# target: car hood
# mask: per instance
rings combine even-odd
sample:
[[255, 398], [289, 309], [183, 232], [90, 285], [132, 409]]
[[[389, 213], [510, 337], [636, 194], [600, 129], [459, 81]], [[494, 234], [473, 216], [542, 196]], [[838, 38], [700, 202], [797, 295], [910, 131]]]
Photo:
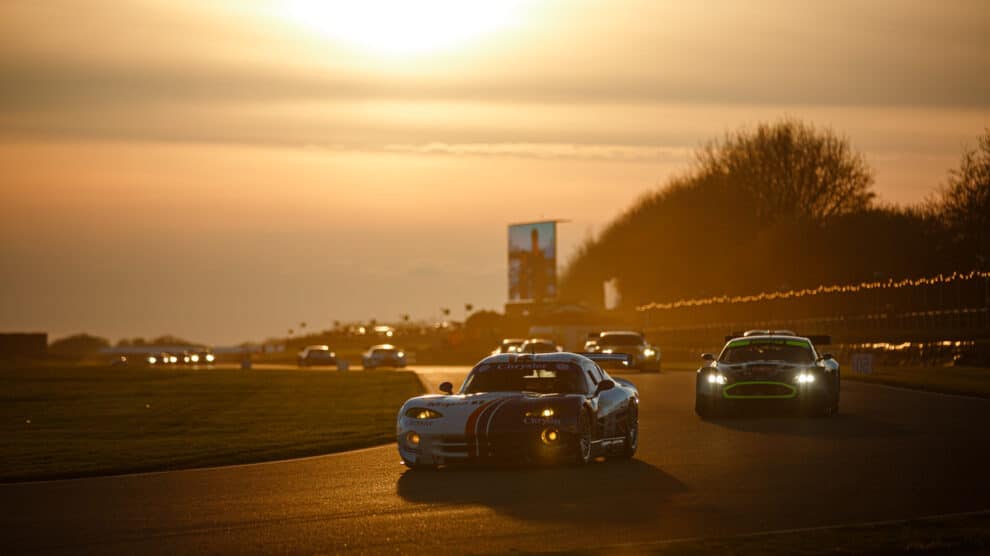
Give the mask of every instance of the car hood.
[[734, 364], [717, 363], [716, 367], [720, 373], [738, 379], [775, 379], [784, 375], [788, 377], [802, 370], [816, 367], [816, 363], [790, 363], [778, 361], [754, 361], [746, 363]]

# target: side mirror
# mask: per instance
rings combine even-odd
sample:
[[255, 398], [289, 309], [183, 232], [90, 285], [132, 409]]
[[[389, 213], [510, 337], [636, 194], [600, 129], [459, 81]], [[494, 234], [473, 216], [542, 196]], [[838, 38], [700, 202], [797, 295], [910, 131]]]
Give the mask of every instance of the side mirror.
[[439, 385], [440, 391], [448, 395], [453, 395], [453, 386], [451, 382], [445, 381]]
[[705, 361], [711, 362], [715, 360], [715, 358], [713, 354], [709, 353], [704, 353], [701, 355], [701, 359]]
[[611, 380], [607, 379], [600, 382], [597, 386], [596, 391], [596, 395], [600, 393], [611, 389], [615, 387], [615, 383]]

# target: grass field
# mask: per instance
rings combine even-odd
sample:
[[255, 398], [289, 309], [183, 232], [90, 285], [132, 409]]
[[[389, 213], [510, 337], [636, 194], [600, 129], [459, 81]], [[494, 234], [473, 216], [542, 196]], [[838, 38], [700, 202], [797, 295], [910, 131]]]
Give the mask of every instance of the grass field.
[[389, 371], [355, 372], [124, 369], [88, 367], [84, 368], [0, 368], [0, 481], [60, 478], [253, 462], [326, 453], [388, 442], [394, 439], [395, 413], [403, 401], [423, 391], [414, 373]]

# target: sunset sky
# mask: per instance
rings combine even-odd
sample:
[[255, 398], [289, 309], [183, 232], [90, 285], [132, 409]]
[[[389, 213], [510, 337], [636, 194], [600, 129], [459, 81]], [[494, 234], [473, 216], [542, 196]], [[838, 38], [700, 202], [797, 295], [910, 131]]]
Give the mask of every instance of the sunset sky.
[[438, 317], [441, 307], [501, 308], [506, 299], [506, 223], [548, 218], [570, 219], [559, 228], [562, 258], [643, 194], [688, 168], [695, 147], [728, 131], [789, 116], [833, 129], [862, 151], [873, 168], [881, 201], [915, 204], [935, 189], [990, 122], [990, 8], [986, 1], [699, 2], [539, 0], [378, 2], [131, 0], [5, 0], [0, 7], [0, 331], [47, 331], [53, 338], [84, 331], [112, 339], [171, 333], [219, 345], [280, 335], [302, 320], [319, 330], [338, 320]]

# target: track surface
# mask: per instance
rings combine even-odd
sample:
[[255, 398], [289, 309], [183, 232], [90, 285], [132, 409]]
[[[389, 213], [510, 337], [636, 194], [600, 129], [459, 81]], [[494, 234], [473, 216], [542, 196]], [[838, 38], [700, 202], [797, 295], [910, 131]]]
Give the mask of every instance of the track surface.
[[[984, 509], [990, 506], [990, 449], [987, 445], [990, 401], [930, 394], [845, 382], [840, 416], [817, 420], [766, 416], [704, 422], [692, 413], [694, 374], [630, 375], [642, 392], [640, 452], [632, 462], [603, 462], [584, 468], [461, 470], [411, 473], [400, 465], [394, 445], [342, 454], [266, 464], [127, 476], [0, 486], [0, 553], [134, 553], [379, 552], [470, 552], [575, 548], [912, 517]], [[467, 368], [420, 368], [421, 377], [433, 388], [443, 380], [461, 381]]]

